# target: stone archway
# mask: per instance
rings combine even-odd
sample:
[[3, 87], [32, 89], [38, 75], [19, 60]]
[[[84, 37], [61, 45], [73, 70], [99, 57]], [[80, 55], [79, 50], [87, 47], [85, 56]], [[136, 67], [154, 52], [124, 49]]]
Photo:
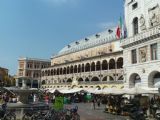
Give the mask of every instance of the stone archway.
[[83, 80], [84, 79], [80, 78], [79, 77], [78, 82], [83, 82]]
[[108, 86], [103, 86], [102, 90], [103, 89], [108, 88]]
[[141, 82], [141, 77], [138, 75], [140, 74], [134, 73], [130, 75], [129, 82], [129, 87], [131, 87], [140, 86]]
[[106, 76], [101, 80], [103, 81], [107, 81], [107, 76]]
[[114, 81], [114, 80], [113, 76], [109, 76], [109, 81]]
[[159, 84], [160, 86], [160, 72], [158, 71], [153, 71], [149, 74], [148, 79], [148, 87], [158, 87], [159, 86], [160, 88]]
[[97, 89], [100, 90], [101, 90], [101, 87], [100, 86], [96, 86]]
[[109, 64], [109, 70], [117, 68], [115, 66], [115, 60], [114, 59], [110, 59]]
[[122, 74], [118, 79], [118, 82], [120, 80], [124, 80], [124, 78]]
[[42, 83], [42, 85], [46, 84], [45, 80], [43, 80]]
[[102, 62], [98, 61], [96, 63], [96, 71], [102, 70], [101, 69], [101, 63]]
[[94, 77], [90, 80], [93, 81], [100, 81], [100, 79], [98, 77]]
[[88, 63], [86, 63], [85, 68], [85, 72], [89, 72], [90, 70], [90, 64]]
[[91, 71], [95, 71], [96, 67], [95, 66], [95, 62], [92, 62], [91, 65]]
[[72, 79], [69, 79], [65, 82], [69, 83], [72, 83]]
[[78, 86], [74, 85], [73, 84], [72, 89], [74, 88], [78, 88]]
[[85, 80], [85, 82], [90, 82], [89, 78], [87, 77]]
[[102, 70], [107, 70], [108, 69], [108, 65], [107, 60], [103, 60], [102, 63]]
[[117, 59], [117, 69], [119, 69], [123, 68], [123, 58], [121, 57]]

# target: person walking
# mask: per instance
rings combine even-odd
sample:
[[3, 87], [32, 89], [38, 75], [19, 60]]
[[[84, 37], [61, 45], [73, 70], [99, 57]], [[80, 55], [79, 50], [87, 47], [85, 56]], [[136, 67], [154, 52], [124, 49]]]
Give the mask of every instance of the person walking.
[[94, 111], [95, 109], [95, 101], [96, 103], [95, 98], [93, 98], [92, 100], [92, 104]]
[[100, 106], [101, 101], [99, 97], [97, 100], [97, 106], [100, 107]]

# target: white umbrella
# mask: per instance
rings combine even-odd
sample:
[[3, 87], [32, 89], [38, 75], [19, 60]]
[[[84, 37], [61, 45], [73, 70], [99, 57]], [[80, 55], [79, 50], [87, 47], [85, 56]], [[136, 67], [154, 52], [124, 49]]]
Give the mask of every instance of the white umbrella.
[[79, 92], [83, 89], [81, 88], [75, 88], [71, 89], [59, 89], [58, 91], [61, 93], [65, 94], [70, 93], [74, 93]]
[[47, 92], [53, 93], [57, 90], [55, 89], [51, 89]]
[[154, 94], [159, 92], [155, 90], [152, 90], [140, 87], [136, 87], [132, 88], [125, 88], [123, 89], [125, 94]]
[[103, 90], [103, 94], [110, 94], [117, 95], [124, 94], [124, 91], [122, 89], [114, 88], [106, 88], [104, 89]]

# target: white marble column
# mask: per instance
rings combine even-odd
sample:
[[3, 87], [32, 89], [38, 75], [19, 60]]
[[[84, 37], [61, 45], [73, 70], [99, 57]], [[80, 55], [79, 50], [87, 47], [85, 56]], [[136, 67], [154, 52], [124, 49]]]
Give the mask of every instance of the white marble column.
[[26, 88], [26, 80], [24, 79], [22, 79], [22, 87], [25, 88]]
[[19, 79], [16, 79], [16, 87], [19, 87], [19, 85], [18, 82], [19, 84]]

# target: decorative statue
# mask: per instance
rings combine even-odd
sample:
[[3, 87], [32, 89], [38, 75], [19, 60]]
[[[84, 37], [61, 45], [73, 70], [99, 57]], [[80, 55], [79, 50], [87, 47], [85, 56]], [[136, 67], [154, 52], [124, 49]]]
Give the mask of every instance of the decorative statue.
[[142, 31], [146, 29], [145, 20], [143, 15], [141, 15], [139, 22], [140, 20], [140, 27]]
[[146, 53], [146, 48], [141, 48], [140, 51], [140, 59], [141, 57], [140, 62], [146, 62], [147, 58]]
[[152, 27], [160, 23], [160, 9], [158, 4], [154, 7], [149, 9], [148, 11], [149, 15], [149, 21], [150, 19], [149, 23], [150, 21], [150, 26]]

